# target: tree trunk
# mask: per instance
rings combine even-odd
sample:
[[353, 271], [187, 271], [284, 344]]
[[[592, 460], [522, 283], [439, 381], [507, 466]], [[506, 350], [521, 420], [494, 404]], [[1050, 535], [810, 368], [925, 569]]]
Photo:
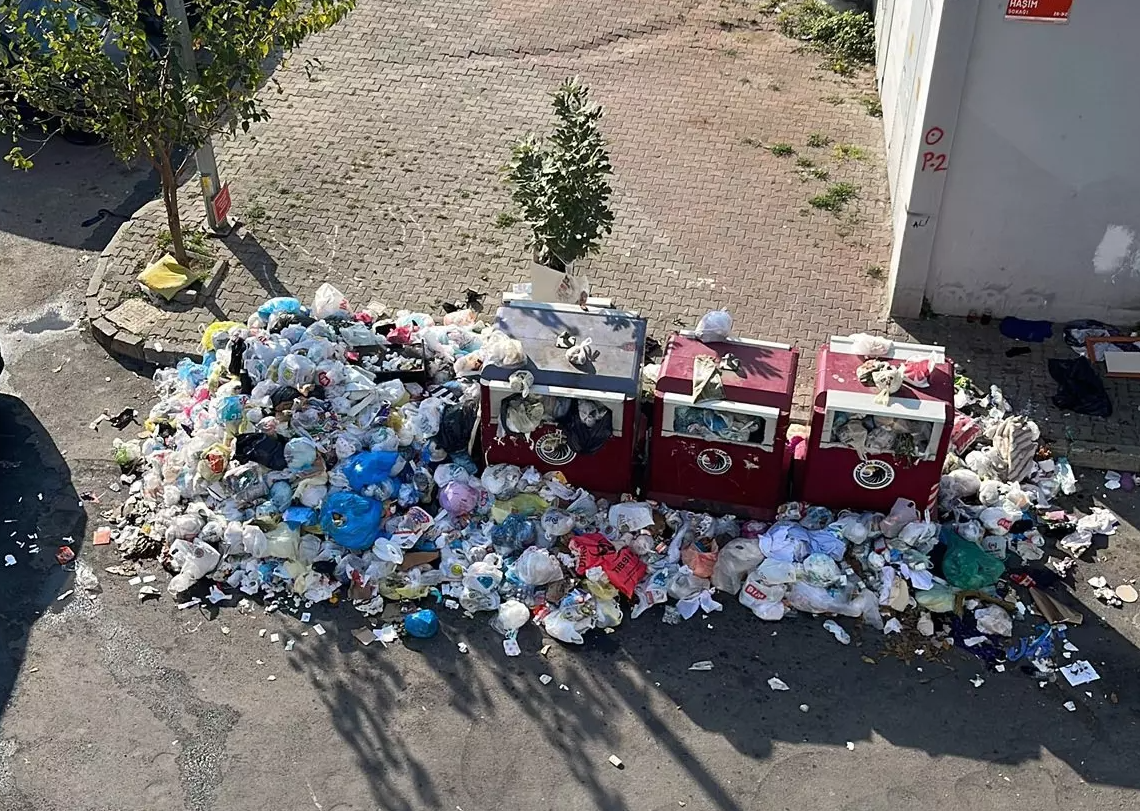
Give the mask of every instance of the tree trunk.
[[169, 149], [162, 144], [154, 144], [155, 161], [158, 165], [161, 181], [164, 202], [166, 210], [174, 257], [179, 264], [189, 267], [190, 262], [185, 247], [179, 213], [177, 191], [177, 182], [172, 165]]

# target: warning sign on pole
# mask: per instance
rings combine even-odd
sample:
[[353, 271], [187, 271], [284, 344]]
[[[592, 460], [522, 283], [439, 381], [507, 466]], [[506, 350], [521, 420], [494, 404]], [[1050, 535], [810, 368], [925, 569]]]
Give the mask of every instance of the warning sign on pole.
[[223, 223], [228, 215], [231, 205], [231, 198], [227, 182], [213, 200], [213, 209], [216, 223]]
[[1073, 0], [1007, 0], [1006, 19], [1013, 19], [1027, 21], [1061, 23], [1067, 23]]

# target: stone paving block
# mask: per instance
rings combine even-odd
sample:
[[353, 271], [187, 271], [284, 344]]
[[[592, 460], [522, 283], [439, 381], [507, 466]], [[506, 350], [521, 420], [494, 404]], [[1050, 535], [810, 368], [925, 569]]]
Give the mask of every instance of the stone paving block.
[[[1025, 358], [1007, 359], [996, 331], [959, 330], [957, 323], [893, 325], [885, 320], [885, 287], [867, 269], [890, 264], [890, 222], [881, 119], [869, 117], [859, 99], [875, 90], [870, 70], [848, 79], [820, 70], [818, 57], [776, 33], [773, 19], [740, 0], [364, 0], [338, 27], [308, 41], [275, 76], [283, 92], [267, 87], [264, 98], [272, 119], [215, 146], [243, 228], [221, 241], [232, 265], [204, 307], [172, 309], [154, 331], [168, 347], [194, 348], [206, 323], [222, 317], [240, 320], [269, 296], [295, 295], [307, 301], [321, 282], [331, 281], [355, 302], [434, 309], [472, 289], [487, 294], [488, 306], [527, 273], [526, 226], [500, 217], [513, 208], [501, 172], [513, 142], [527, 132], [547, 132], [552, 124], [549, 95], [565, 77], [580, 75], [607, 110], [603, 123], [614, 168], [614, 229], [597, 254], [581, 263], [598, 293], [646, 315], [658, 340], [673, 328], [692, 326], [708, 308], [730, 307], [740, 335], [787, 341], [803, 349], [794, 416], [803, 420], [810, 406], [816, 350], [833, 334], [885, 330], [926, 342], [937, 330], [952, 355], [1041, 414], [1046, 431], [1092, 441], [1106, 426], [1086, 418], [1048, 413], [1052, 384], [1044, 373], [1045, 347]], [[107, 272], [98, 297], [114, 309], [134, 290], [132, 257], [147, 258], [164, 223], [160, 207], [134, 220], [116, 239], [117, 272]], [[857, 186], [859, 196], [839, 215], [813, 209], [807, 201], [840, 180]], [[1124, 387], [1113, 386], [1120, 435], [1140, 446], [1140, 428]], [[181, 202], [186, 222], [198, 225], [203, 217], [190, 182]], [[844, 160], [835, 153], [840, 143], [861, 147], [866, 158]], [[827, 181], [809, 177], [797, 159], [830, 173]], [[791, 144], [796, 155], [779, 157], [768, 148], [775, 143]], [[299, 66], [315, 58], [323, 66], [311, 80]], [[806, 145], [814, 132], [832, 139], [824, 148]]]

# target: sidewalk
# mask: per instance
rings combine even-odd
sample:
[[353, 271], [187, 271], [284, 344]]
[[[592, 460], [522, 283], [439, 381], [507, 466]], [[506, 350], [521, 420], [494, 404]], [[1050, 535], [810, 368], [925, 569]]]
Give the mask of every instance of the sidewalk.
[[[1044, 356], [1065, 347], [1035, 347], [1033, 354], [1007, 360], [996, 326], [983, 328], [944, 319], [900, 325], [885, 322], [883, 269], [889, 262], [890, 235], [881, 120], [868, 114], [875, 87], [870, 71], [849, 79], [819, 69], [819, 58], [776, 33], [773, 19], [741, 3], [682, 0], [584, 0], [572, 6], [552, 0], [488, 4], [474, 0], [420, 0], [395, 11], [383, 0], [364, 0], [338, 29], [307, 44], [292, 62], [318, 58], [323, 67], [313, 82], [300, 70], [277, 72], [284, 92], [266, 94], [273, 119], [218, 147], [242, 227], [216, 247], [231, 261], [211, 293], [195, 306], [154, 307], [136, 295], [134, 277], [151, 257], [164, 223], [160, 203], [141, 210], [107, 247], [88, 289], [88, 311], [96, 336], [112, 350], [164, 364], [195, 348], [204, 325], [221, 318], [243, 319], [267, 297], [293, 294], [308, 302], [319, 283], [330, 280], [354, 302], [433, 310], [474, 290], [492, 310], [501, 292], [528, 275], [524, 227], [513, 219], [500, 169], [519, 135], [550, 126], [549, 93], [565, 76], [581, 75], [608, 112], [603, 121], [615, 169], [615, 229], [598, 254], [583, 264], [597, 291], [648, 316], [654, 338], [695, 322], [709, 308], [731, 309], [738, 334], [792, 342], [804, 350], [795, 415], [803, 419], [809, 408], [816, 350], [832, 334], [882, 330], [924, 342], [942, 341], [979, 383], [997, 382], [1016, 405], [1031, 409], [1053, 439], [1140, 445], [1140, 431], [1127, 400], [1127, 385], [1111, 387], [1118, 412], [1110, 422], [1065, 417], [1052, 409]], [[838, 213], [816, 210], [806, 202], [838, 181], [856, 185], [859, 197]], [[185, 195], [184, 214], [200, 222], [200, 203]], [[773, 155], [775, 144], [788, 144], [795, 154]]]

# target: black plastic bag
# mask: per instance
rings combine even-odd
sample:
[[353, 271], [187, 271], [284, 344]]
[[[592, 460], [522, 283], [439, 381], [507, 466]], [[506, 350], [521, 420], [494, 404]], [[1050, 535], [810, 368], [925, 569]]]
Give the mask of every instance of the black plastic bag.
[[603, 407], [598, 408], [593, 403], [587, 406], [588, 415], [583, 415], [583, 401], [579, 401], [570, 408], [560, 424], [566, 436], [567, 445], [576, 453], [593, 454], [600, 450], [613, 435], [613, 424], [612, 413], [609, 408]]
[[440, 425], [436, 440], [438, 445], [445, 451], [449, 453], [456, 453], [466, 451], [478, 417], [477, 410], [474, 405], [466, 406], [455, 403], [450, 403], [445, 406], [440, 419]]
[[236, 337], [230, 343], [230, 359], [228, 367], [229, 374], [236, 376], [240, 375], [244, 368], [243, 358], [246, 346], [246, 340], [242, 337]]
[[1112, 404], [1101, 380], [1095, 369], [1085, 356], [1071, 359], [1049, 359], [1048, 369], [1051, 376], [1059, 385], [1058, 391], [1052, 398], [1054, 405], [1061, 409], [1091, 416], [1107, 417], [1112, 414]]
[[270, 401], [274, 409], [278, 409], [284, 405], [291, 405], [294, 400], [302, 396], [297, 389], [290, 386], [280, 386], [269, 395]]
[[234, 457], [241, 463], [253, 461], [267, 468], [274, 470], [282, 470], [287, 468], [284, 449], [286, 441], [281, 437], [260, 433], [244, 433], [236, 436]]

